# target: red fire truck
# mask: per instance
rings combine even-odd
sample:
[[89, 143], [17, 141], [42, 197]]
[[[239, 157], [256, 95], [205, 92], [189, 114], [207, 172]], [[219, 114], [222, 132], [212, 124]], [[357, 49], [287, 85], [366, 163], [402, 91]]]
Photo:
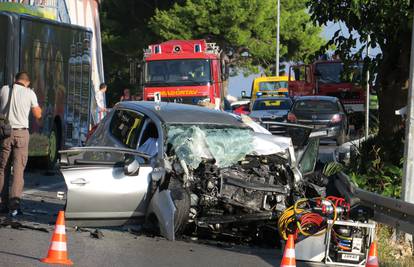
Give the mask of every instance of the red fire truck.
[[215, 43], [208, 43], [204, 40], [173, 40], [162, 43], [150, 45], [144, 52], [144, 62], [141, 79], [143, 83], [143, 96], [144, 100], [153, 100], [156, 92], [161, 93], [161, 100], [166, 102], [170, 101], [173, 102], [191, 104], [210, 104], [220, 108], [224, 96], [223, 81], [228, 78], [228, 72], [223, 61], [221, 55], [219, 48]]
[[289, 72], [289, 80], [288, 87], [290, 96], [319, 95], [333, 96], [339, 98], [342, 103], [349, 114], [351, 124], [355, 125], [355, 127], [361, 127], [363, 123], [364, 116], [363, 116], [365, 100], [365, 92], [361, 85], [362, 73], [362, 63], [357, 63], [350, 66], [349, 71], [344, 71], [344, 65], [342, 61], [338, 60], [320, 60], [308, 65], [303, 64], [291, 66]]

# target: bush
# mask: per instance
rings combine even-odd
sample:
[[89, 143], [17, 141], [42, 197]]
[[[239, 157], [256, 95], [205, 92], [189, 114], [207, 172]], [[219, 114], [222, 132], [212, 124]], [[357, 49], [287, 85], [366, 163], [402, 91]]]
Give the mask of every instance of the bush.
[[399, 133], [387, 140], [382, 140], [376, 136], [368, 139], [364, 142], [352, 157], [349, 165], [346, 171], [353, 181], [355, 183], [360, 187], [366, 190], [387, 196], [396, 198], [400, 198], [402, 178], [403, 157], [404, 143], [402, 138], [404, 133]]

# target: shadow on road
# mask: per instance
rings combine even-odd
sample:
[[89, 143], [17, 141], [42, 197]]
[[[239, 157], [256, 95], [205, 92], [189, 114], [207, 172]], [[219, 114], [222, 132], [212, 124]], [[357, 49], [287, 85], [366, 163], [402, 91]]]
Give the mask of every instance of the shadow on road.
[[8, 252], [4, 251], [0, 251], [0, 255], [9, 255], [13, 256], [20, 257], [28, 259], [30, 259], [38, 261], [38, 258], [33, 257], [19, 254], [15, 253]]
[[45, 224], [54, 225], [55, 223], [58, 211], [64, 209], [64, 205], [56, 203], [49, 202], [46, 200], [40, 199], [42, 200], [36, 200], [24, 199], [22, 205], [23, 214], [19, 220], [39, 224]]

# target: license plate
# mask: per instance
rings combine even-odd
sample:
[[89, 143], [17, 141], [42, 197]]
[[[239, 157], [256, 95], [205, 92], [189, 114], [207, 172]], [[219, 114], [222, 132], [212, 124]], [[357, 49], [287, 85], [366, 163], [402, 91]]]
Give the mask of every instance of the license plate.
[[342, 260], [357, 261], [359, 261], [359, 257], [358, 255], [348, 254], [342, 254]]

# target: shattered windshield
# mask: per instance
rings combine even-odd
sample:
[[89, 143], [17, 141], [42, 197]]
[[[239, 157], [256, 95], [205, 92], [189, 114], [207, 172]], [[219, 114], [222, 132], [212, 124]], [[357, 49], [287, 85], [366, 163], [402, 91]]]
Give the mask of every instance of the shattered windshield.
[[168, 126], [167, 143], [171, 144], [177, 157], [185, 162], [191, 168], [196, 169], [202, 161], [202, 159], [215, 159], [215, 164], [219, 167], [228, 167], [243, 159], [248, 154], [253, 152], [253, 136], [254, 132], [249, 129], [224, 127], [204, 125], [203, 126], [177, 125]]

